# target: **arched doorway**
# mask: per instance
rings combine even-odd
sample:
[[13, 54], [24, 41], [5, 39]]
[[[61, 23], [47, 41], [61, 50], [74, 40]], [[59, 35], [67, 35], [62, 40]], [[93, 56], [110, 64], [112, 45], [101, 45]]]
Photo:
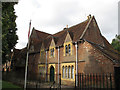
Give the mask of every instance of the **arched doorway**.
[[52, 65], [50, 68], [50, 81], [53, 82], [54, 80], [54, 67]]

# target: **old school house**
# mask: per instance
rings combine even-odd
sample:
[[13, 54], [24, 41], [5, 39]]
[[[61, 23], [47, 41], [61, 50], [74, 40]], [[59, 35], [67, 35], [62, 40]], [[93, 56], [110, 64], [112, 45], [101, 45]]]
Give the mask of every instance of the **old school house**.
[[59, 82], [59, 74], [61, 74], [61, 80], [62, 84], [69, 84], [71, 85], [75, 83], [75, 73], [76, 75], [79, 73], [114, 73], [114, 71], [115, 67], [119, 67], [119, 62], [120, 58], [117, 56], [120, 55], [115, 49], [114, 51], [113, 47], [110, 44], [101, 33], [94, 16], [89, 15], [87, 20], [86, 20], [83, 22], [68, 28], [69, 27], [64, 28], [63, 30], [59, 32], [54, 34], [50, 34], [40, 31], [39, 31], [34, 28], [33, 29], [30, 38], [30, 48], [28, 68], [29, 72], [28, 75], [33, 77], [33, 74], [35, 77], [39, 77], [41, 74], [43, 75], [47, 74], [46, 73], [50, 75], [49, 78], [50, 81], [54, 81]]

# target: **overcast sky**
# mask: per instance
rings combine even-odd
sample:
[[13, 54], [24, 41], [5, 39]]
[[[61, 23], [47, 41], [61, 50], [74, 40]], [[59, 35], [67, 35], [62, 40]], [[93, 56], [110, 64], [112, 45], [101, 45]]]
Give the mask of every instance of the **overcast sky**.
[[32, 20], [31, 25], [31, 31], [34, 26], [35, 28], [35, 29], [46, 32], [52, 34], [56, 33], [56, 32], [60, 31], [68, 25], [68, 27], [75, 25], [87, 19], [87, 17], [89, 14], [94, 15], [97, 21], [99, 27], [103, 36], [105, 36], [107, 40], [111, 43], [112, 40], [118, 32], [118, 1], [120, 0], [19, 0], [19, 2], [16, 6], [15, 4], [15, 11], [17, 16], [18, 16], [16, 20], [17, 27], [18, 29], [17, 34], [19, 38], [16, 48], [20, 49], [25, 47], [27, 43], [28, 38], [28, 34], [29, 24], [30, 19]]

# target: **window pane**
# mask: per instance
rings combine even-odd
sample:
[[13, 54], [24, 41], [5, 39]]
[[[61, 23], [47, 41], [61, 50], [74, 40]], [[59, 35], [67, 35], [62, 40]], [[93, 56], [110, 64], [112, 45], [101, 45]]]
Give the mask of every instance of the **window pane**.
[[65, 68], [65, 76], [67, 79], [67, 65]]
[[54, 47], [53, 50], [53, 54], [52, 54], [54, 57]]
[[64, 79], [64, 67], [63, 65], [62, 72], [62, 76]]
[[71, 71], [72, 73], [71, 78], [74, 79], [74, 67], [72, 65], [72, 70]]
[[67, 46], [66, 44], [65, 48], [66, 46], [65, 52], [66, 50], [66, 55], [68, 53]]
[[71, 48], [70, 44], [68, 45], [69, 49], [69, 55], [71, 51]]
[[51, 50], [51, 57], [52, 55], [52, 48]]
[[70, 72], [71, 74], [70, 70], [70, 66], [69, 65], [68, 72], [68, 78], [70, 78]]

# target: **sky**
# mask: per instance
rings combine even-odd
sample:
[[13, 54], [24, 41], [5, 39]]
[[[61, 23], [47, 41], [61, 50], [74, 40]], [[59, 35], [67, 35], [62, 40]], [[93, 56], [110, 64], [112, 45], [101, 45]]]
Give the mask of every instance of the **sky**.
[[52, 34], [56, 33], [62, 30], [68, 25], [68, 27], [70, 27], [77, 24], [82, 22], [82, 21], [86, 20], [88, 15], [90, 14], [95, 16], [97, 23], [103, 36], [111, 43], [113, 38], [115, 38], [115, 35], [118, 34], [118, 1], [120, 0], [19, 0], [18, 4], [17, 4], [14, 6], [17, 17], [16, 19], [17, 29], [17, 33], [19, 40], [18, 40], [15, 48], [20, 49], [25, 47], [28, 41], [28, 37], [29, 23], [31, 19], [31, 32], [33, 27], [38, 30], [46, 32]]

